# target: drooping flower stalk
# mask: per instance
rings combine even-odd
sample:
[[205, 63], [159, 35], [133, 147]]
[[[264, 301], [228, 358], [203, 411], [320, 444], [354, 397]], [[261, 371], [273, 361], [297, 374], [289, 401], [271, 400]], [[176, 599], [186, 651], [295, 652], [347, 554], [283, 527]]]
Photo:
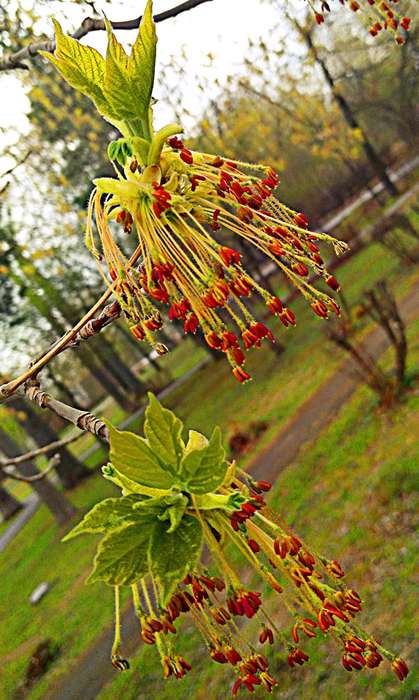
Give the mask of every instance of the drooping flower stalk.
[[[364, 21], [369, 27], [369, 34], [374, 37], [378, 35], [382, 30], [386, 30], [393, 34], [397, 44], [403, 45], [405, 40], [400, 29], [407, 33], [410, 29], [411, 19], [398, 11], [397, 6], [400, 0], [339, 0], [342, 5], [346, 4], [353, 12], [359, 13]], [[315, 1], [307, 0], [314, 14], [317, 24], [322, 24], [325, 19], [325, 12], [331, 11], [328, 1], [322, 0], [318, 3]]]
[[[342, 665], [348, 672], [375, 669], [386, 659], [400, 681], [409, 673], [406, 663], [388, 650], [370, 634], [358, 626], [357, 617], [363, 608], [359, 594], [344, 583], [343, 567], [335, 560], [329, 560], [312, 549], [284, 523], [282, 519], [267, 506], [263, 494], [271, 488], [269, 483], [255, 480], [243, 471], [226, 487], [220, 488], [218, 493], [236, 498], [239, 493], [242, 497], [241, 509], [230, 512], [220, 509], [201, 511], [193, 498], [187, 511], [201, 523], [210, 556], [194, 567], [178, 585], [168, 603], [164, 604], [158, 582], [149, 574], [140, 581], [142, 604], [137, 586], [133, 586], [133, 603], [141, 624], [141, 638], [147, 644], [155, 644], [161, 657], [164, 678], [183, 678], [192, 667], [190, 663], [176, 652], [175, 635], [177, 620], [187, 612], [200, 634], [212, 660], [220, 664], [229, 664], [235, 677], [231, 692], [234, 697], [242, 686], [251, 692], [260, 686], [270, 693], [278, 682], [270, 672], [268, 659], [263, 652], [265, 643], [277, 648], [290, 667], [300, 666], [309, 661], [309, 640], [315, 637], [331, 638], [340, 650]], [[241, 574], [231, 555], [233, 549], [237, 549], [246, 563], [259, 574], [261, 587], [271, 592], [269, 598], [241, 582]], [[249, 639], [242, 618], [258, 620], [258, 631], [254, 639]], [[285, 627], [278, 621], [276, 611], [280, 601], [290, 616], [290, 624]], [[120, 658], [117, 667], [123, 668]]]
[[[245, 350], [260, 346], [263, 339], [274, 341], [273, 332], [253, 314], [245, 302], [252, 296], [258, 295], [272, 314], [277, 315], [284, 326], [295, 325], [295, 314], [250, 275], [239, 251], [227, 244], [229, 239], [240, 239], [253, 246], [274, 262], [306, 298], [317, 315], [325, 319], [331, 311], [339, 315], [339, 307], [331, 296], [315, 288], [308, 280], [310, 271], [322, 277], [332, 290], [340, 288], [335, 278], [327, 272], [318, 246], [324, 242], [332, 243], [337, 253], [343, 252], [347, 245], [323, 233], [309, 232], [306, 215], [291, 210], [275, 198], [273, 193], [280, 180], [269, 166], [248, 164], [188, 150], [178, 136], [171, 136], [163, 147], [156, 163], [140, 168], [135, 154], [128, 158], [119, 179], [100, 178], [90, 200], [87, 235], [88, 244], [100, 263], [105, 262], [104, 279], [111, 285], [125, 313], [133, 334], [140, 340], [146, 339], [155, 346], [154, 333], [162, 327], [164, 311], [170, 320], [181, 319], [186, 333], [195, 333], [200, 327], [209, 346], [225, 353], [233, 369], [234, 376], [242, 383], [250, 378], [244, 368]], [[117, 238], [112, 227], [114, 219], [127, 234], [135, 235], [140, 266], [130, 266], [121, 240]], [[94, 222], [101, 243], [96, 243]]]
[[[401, 681], [408, 673], [406, 662], [387, 649], [357, 623], [363, 604], [358, 593], [347, 584], [341, 564], [319, 553], [290, 528], [264, 499], [271, 488], [270, 482], [257, 480], [233, 463], [226, 462], [220, 431], [216, 429], [210, 439], [195, 431], [190, 431], [187, 443], [183, 442], [183, 423], [151, 395], [144, 426], [144, 438], [109, 426], [111, 462], [103, 469], [104, 476], [122, 489], [122, 497], [106, 499], [93, 508], [65, 539], [85, 533], [102, 534], [89, 581], [104, 581], [115, 588], [115, 640], [112, 650], [112, 664], [121, 671], [130, 666], [122, 655], [120, 632], [119, 588], [125, 586], [131, 587], [134, 609], [140, 625], [139, 635], [145, 644], [155, 645], [160, 657], [164, 678], [183, 678], [192, 666], [177, 650], [177, 620], [187, 613], [199, 633], [211, 659], [216, 663], [230, 665], [234, 679], [233, 696], [241, 689], [252, 691], [259, 686], [269, 692], [279, 683], [270, 671], [268, 657], [263, 653], [268, 643], [291, 668], [309, 662], [310, 640], [315, 637], [330, 638], [340, 650], [342, 666], [349, 672], [373, 669], [386, 660]], [[245, 623], [246, 618], [257, 622], [256, 631], [250, 633]]]
[[98, 261], [104, 279], [116, 295], [135, 338], [149, 342], [160, 354], [166, 350], [154, 335], [163, 326], [163, 317], [182, 320], [185, 333], [202, 332], [209, 346], [226, 354], [234, 375], [242, 383], [251, 378], [244, 368], [245, 350], [260, 346], [263, 339], [274, 341], [273, 333], [248, 306], [249, 297], [258, 297], [284, 326], [295, 325], [295, 314], [250, 275], [241, 252], [235, 248], [241, 242], [261, 253], [281, 270], [306, 298], [317, 315], [325, 319], [330, 312], [339, 314], [339, 307], [330, 295], [315, 288], [308, 279], [311, 272], [319, 275], [334, 292], [339, 286], [335, 278], [327, 272], [319, 247], [322, 242], [331, 243], [338, 254], [346, 249], [346, 245], [323, 233], [309, 232], [307, 217], [290, 209], [273, 196], [280, 178], [268, 165], [246, 163], [188, 149], [179, 137], [182, 127], [173, 123], [154, 133], [151, 100], [156, 53], [156, 37], [152, 14], [152, 4], [149, 0], [131, 54], [127, 55], [107, 23], [108, 43], [106, 58], [64, 34], [56, 22], [56, 50], [54, 55], [46, 54], [69, 83], [92, 99], [101, 114], [119, 130], [121, 137], [109, 145], [108, 155], [115, 169], [115, 178], [97, 178], [89, 203], [86, 242]]

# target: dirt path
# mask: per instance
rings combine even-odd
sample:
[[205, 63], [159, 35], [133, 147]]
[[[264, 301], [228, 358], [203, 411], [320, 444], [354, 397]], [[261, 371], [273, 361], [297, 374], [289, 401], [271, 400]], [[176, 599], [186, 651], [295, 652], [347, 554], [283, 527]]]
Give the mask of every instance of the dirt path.
[[[315, 439], [348, 400], [358, 387], [360, 382], [348, 363], [338, 370], [309, 398], [275, 438], [255, 459], [249, 466], [249, 470], [257, 476], [274, 481], [282, 469], [295, 460], [301, 447]], [[109, 657], [112, 640], [112, 628], [107, 628], [78, 663], [76, 672], [72, 671], [62, 678], [60, 684], [44, 696], [44, 700], [94, 700], [115, 673], [109, 661]], [[138, 648], [139, 638], [138, 623], [131, 611], [123, 615], [122, 633], [124, 641], [124, 651], [129, 657]], [[380, 328], [369, 332], [363, 344], [371, 355], [378, 357], [389, 347], [388, 340]], [[419, 317], [419, 282], [413, 290], [400, 304], [403, 319], [407, 322]]]

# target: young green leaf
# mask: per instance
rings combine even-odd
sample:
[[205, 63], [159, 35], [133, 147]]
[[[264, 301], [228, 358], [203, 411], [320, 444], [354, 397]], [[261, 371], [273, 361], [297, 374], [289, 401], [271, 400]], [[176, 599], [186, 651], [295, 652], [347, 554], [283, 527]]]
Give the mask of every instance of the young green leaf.
[[140, 25], [138, 34], [131, 53], [128, 63], [128, 70], [131, 82], [134, 88], [138, 105], [141, 109], [141, 118], [147, 118], [147, 113], [150, 105], [154, 83], [157, 39], [154, 21], [152, 11], [152, 0], [148, 0]]
[[158, 523], [153, 531], [149, 551], [150, 569], [159, 584], [162, 591], [163, 605], [166, 605], [178, 583], [195, 567], [201, 553], [203, 537], [202, 527], [200, 523], [194, 516], [183, 516], [180, 524], [174, 532], [167, 532], [165, 523]]
[[119, 431], [107, 422], [107, 426], [109, 430], [110, 448], [110, 460], [115, 468], [121, 473], [133, 481], [146, 486], [158, 489], [169, 490], [173, 484], [173, 477], [169, 472], [164, 470], [157, 458], [144, 439], [128, 431]]
[[164, 468], [171, 472], [173, 475], [177, 474], [179, 465], [183, 455], [184, 445], [181, 435], [183, 428], [183, 423], [177, 418], [173, 412], [163, 407], [150, 391], [149, 396], [149, 404], [145, 413], [146, 418], [144, 426], [144, 432], [148, 443], [152, 451], [157, 457]]
[[140, 503], [141, 496], [135, 496], [131, 495], [125, 497], [105, 499], [94, 506], [72, 530], [61, 540], [65, 542], [81, 534], [88, 533], [99, 533], [110, 529], [120, 527], [121, 521], [135, 516], [135, 511], [133, 511], [133, 504]]
[[152, 14], [152, 1], [148, 0], [140, 26], [139, 31], [130, 56], [126, 52], [113, 33], [110, 23], [106, 21], [106, 26], [108, 34], [108, 43], [104, 73], [104, 82], [103, 91], [107, 101], [119, 118], [127, 120], [139, 120], [143, 123], [147, 121], [154, 81], [157, 39]]
[[59, 23], [53, 19], [56, 36], [56, 49], [53, 55], [47, 52], [41, 51], [42, 55], [54, 64], [65, 80], [73, 87], [90, 98], [95, 104], [99, 112], [104, 116], [110, 119], [117, 119], [117, 115], [110, 110], [104, 94], [104, 83], [105, 61], [101, 54], [95, 49], [84, 45], [64, 33]]
[[184, 454], [187, 454], [192, 451], [202, 449], [208, 445], [208, 439], [202, 434], [194, 430], [190, 430], [188, 436], [188, 441], [186, 445], [185, 452]]
[[187, 486], [188, 491], [192, 493], [201, 494], [212, 492], [223, 483], [227, 469], [227, 464], [225, 460], [225, 451], [222, 445], [220, 428], [215, 428], [208, 444], [200, 449], [192, 450], [185, 455], [182, 462], [180, 470], [180, 477]]
[[111, 585], [129, 585], [136, 582], [148, 573], [149, 566], [148, 561], [148, 552], [152, 535], [155, 527], [155, 517], [148, 522], [137, 523], [131, 523], [109, 532], [100, 542], [94, 562], [94, 568], [87, 580], [90, 583], [101, 580]]
[[[172, 504], [164, 510], [162, 514], [158, 516], [159, 520], [163, 522], [169, 520], [170, 526], [167, 530], [168, 534], [175, 531], [179, 525], [183, 517], [189, 502], [187, 497], [179, 493], [173, 500]], [[167, 500], [166, 498], [161, 500]]]
[[105, 19], [108, 41], [104, 71], [103, 93], [108, 103], [120, 119], [131, 119], [136, 117], [136, 105], [128, 72], [128, 56], [122, 46], [118, 41], [112, 30], [110, 23]]
[[134, 481], [123, 475], [110, 463], [102, 467], [102, 473], [104, 478], [112, 482], [121, 489], [123, 496], [129, 495], [144, 496], [151, 498], [161, 497], [166, 495], [171, 492], [167, 489], [156, 489]]

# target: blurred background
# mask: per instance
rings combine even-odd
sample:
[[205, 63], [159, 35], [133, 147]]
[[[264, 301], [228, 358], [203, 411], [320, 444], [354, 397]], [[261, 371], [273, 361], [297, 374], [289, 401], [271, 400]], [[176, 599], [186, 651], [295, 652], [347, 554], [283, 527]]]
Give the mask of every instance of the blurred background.
[[[138, 432], [148, 390], [154, 391], [189, 427], [208, 433], [215, 423], [222, 427], [228, 453], [258, 477], [274, 481], [272, 502], [288, 523], [317, 549], [341, 561], [354, 588], [364, 594], [363, 622], [413, 666], [415, 643], [415, 516], [418, 456], [417, 437], [419, 326], [418, 82], [417, 5], [403, 0], [402, 13], [411, 16], [413, 26], [400, 47], [387, 31], [372, 39], [359, 15], [333, 1], [325, 23], [318, 26], [304, 2], [280, 0], [214, 0], [159, 24], [155, 114], [157, 126], [176, 120], [185, 125], [185, 140], [190, 147], [246, 161], [270, 163], [280, 174], [279, 199], [310, 217], [310, 226], [350, 242], [350, 252], [327, 263], [341, 283], [342, 319], [328, 322], [318, 319], [278, 273], [251, 249], [243, 248], [248, 269], [297, 313], [297, 328], [285, 330], [275, 319], [276, 344], [248, 356], [253, 382], [243, 387], [233, 380], [227, 363], [212, 353], [200, 337], [184, 337], [182, 326], [166, 325], [162, 339], [171, 351], [161, 358], [135, 340], [120, 320], [98, 336], [62, 354], [42, 372], [42, 387], [67, 403]], [[155, 650], [141, 644], [133, 616], [125, 613], [123, 631], [132, 670], [119, 675], [109, 664], [112, 620], [112, 590], [98, 584], [84, 586], [95, 546], [94, 538], [77, 538], [64, 545], [59, 541], [79, 517], [99, 499], [114, 494], [112, 486], [100, 477], [100, 467], [106, 460], [106, 448], [89, 434], [77, 438], [77, 431], [20, 397], [0, 405], [0, 609], [1, 699], [132, 700], [185, 698], [221, 700], [229, 695], [232, 679], [222, 666], [214, 668], [187, 622], [179, 631], [181, 647], [195, 669], [181, 682], [163, 682]], [[105, 147], [116, 136], [111, 126], [98, 118], [90, 102], [64, 83], [46, 61], [37, 56], [23, 69], [0, 72], [0, 371], [3, 382], [22, 370], [86, 312], [103, 291], [103, 283], [82, 240], [91, 178], [110, 173]], [[402, 687], [388, 670], [349, 674], [340, 666], [338, 649], [312, 641], [309, 651], [312, 664], [287, 671], [282, 658], [272, 650], [272, 668], [279, 679], [277, 694], [285, 698], [414, 699], [417, 689], [413, 672]], [[112, 20], [133, 19], [141, 9], [134, 2], [25, 2], [6, 2], [0, 9], [0, 60], [38, 36], [51, 36], [51, 17], [56, 17], [69, 33], [88, 15], [103, 11]], [[68, 437], [58, 465], [43, 479], [23, 483], [12, 475], [36, 476], [48, 467], [52, 452], [13, 466], [16, 456]], [[102, 50], [106, 44], [102, 31], [82, 40]], [[175, 6], [175, 0], [155, 0], [155, 13]], [[128, 47], [136, 33], [120, 32], [117, 37]]]

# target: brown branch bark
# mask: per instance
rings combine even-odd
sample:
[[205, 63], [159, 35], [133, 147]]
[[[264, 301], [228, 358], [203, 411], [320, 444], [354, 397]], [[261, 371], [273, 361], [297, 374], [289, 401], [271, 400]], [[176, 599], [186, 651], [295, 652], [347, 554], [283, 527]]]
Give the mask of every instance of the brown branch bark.
[[[32, 476], [24, 476], [15, 470], [13, 466], [7, 466], [3, 464], [0, 464], [0, 468], [8, 477], [18, 481], [29, 483], [40, 481], [46, 477], [60, 462], [60, 455], [57, 453], [50, 459], [46, 468], [41, 472]], [[15, 463], [16, 461], [21, 458], [16, 458]]]
[[81, 434], [76, 434], [63, 439], [52, 442], [42, 447], [33, 450], [19, 456], [3, 460], [0, 461], [1, 468], [18, 465], [23, 462], [31, 460], [39, 456], [66, 446], [80, 438]]
[[77, 409], [54, 398], [49, 394], [43, 391], [35, 379], [25, 385], [25, 395], [43, 409], [48, 409], [68, 422], [72, 423], [81, 430], [89, 432], [107, 442], [109, 439], [109, 434], [105, 423], [89, 412]]
[[[27, 46], [6, 58], [0, 62], [0, 71], [19, 69], [29, 69], [25, 61], [34, 57], [41, 50], [47, 51], [51, 53], [55, 50], [55, 44], [54, 40], [42, 40], [33, 42]], [[154, 21], [158, 23], [177, 16], [182, 13], [190, 10], [206, 2], [210, 2], [213, 0], [187, 0], [178, 5], [154, 16]], [[83, 21], [80, 26], [72, 35], [74, 39], [80, 39], [92, 32], [105, 30], [104, 20], [100, 18], [96, 18], [86, 17]], [[139, 27], [142, 16], [130, 20], [124, 21], [111, 21], [112, 27], [116, 30], [131, 30]]]

